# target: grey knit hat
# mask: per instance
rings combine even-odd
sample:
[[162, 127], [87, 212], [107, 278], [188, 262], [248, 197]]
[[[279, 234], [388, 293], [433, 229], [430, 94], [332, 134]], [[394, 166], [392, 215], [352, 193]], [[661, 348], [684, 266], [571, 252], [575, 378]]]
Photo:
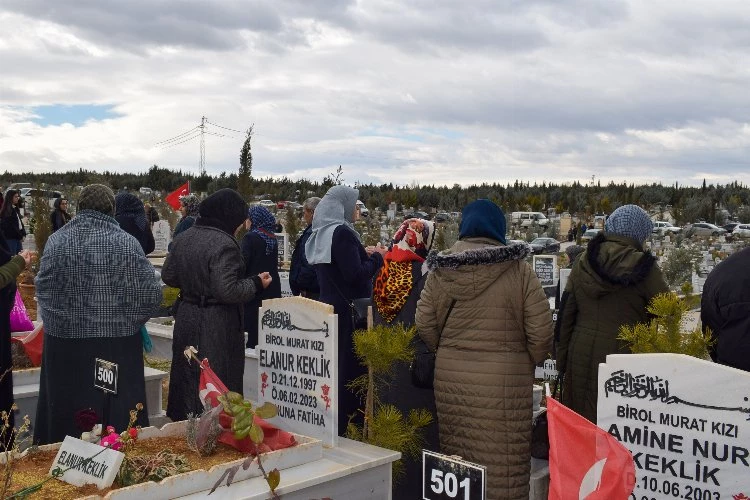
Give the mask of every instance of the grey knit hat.
[[572, 245], [565, 248], [565, 252], [568, 257], [571, 266], [585, 249], [582, 245]]
[[107, 186], [100, 184], [94, 184], [86, 186], [82, 189], [78, 204], [79, 210], [94, 210], [110, 216], [114, 217], [115, 213], [115, 196], [112, 190]]
[[642, 244], [648, 239], [652, 232], [653, 227], [653, 223], [646, 212], [641, 208], [635, 205], [629, 204], [618, 208], [610, 215], [605, 224], [605, 232], [616, 234], [634, 239]]

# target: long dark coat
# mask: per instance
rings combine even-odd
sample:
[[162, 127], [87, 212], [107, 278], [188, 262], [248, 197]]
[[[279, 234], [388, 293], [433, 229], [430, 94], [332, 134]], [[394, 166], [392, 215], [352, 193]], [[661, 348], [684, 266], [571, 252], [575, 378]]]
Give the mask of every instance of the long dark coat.
[[[8, 413], [10, 426], [14, 426], [14, 413], [11, 409], [13, 402], [12, 364], [11, 341], [10, 314], [14, 304], [16, 289], [16, 277], [25, 269], [25, 262], [21, 256], [10, 256], [7, 251], [7, 245], [4, 239], [0, 236], [0, 276], [0, 375], [5, 374], [0, 381], [0, 410]], [[12, 444], [7, 440], [0, 442], [0, 451], [5, 451], [3, 447]]]
[[314, 266], [308, 263], [305, 251], [305, 245], [311, 234], [312, 230], [312, 226], [308, 225], [296, 243], [291, 259], [289, 281], [291, 290], [294, 295], [300, 295], [303, 291], [307, 297], [315, 299], [319, 296], [319, 287]]
[[[406, 417], [412, 409], [425, 409], [433, 415], [433, 422], [424, 429], [424, 449], [439, 452], [439, 448], [437, 413], [434, 394], [432, 389], [419, 388], [411, 384], [411, 375], [408, 363], [397, 363], [393, 370], [393, 377], [390, 384], [382, 389], [380, 395], [382, 403], [395, 405]], [[412, 288], [404, 306], [391, 322], [387, 322], [378, 311], [377, 307], [373, 306], [373, 321], [374, 325], [385, 324], [392, 325], [401, 323], [406, 327], [414, 326], [417, 303], [427, 278], [427, 274], [422, 272], [423, 263], [415, 261], [411, 263], [412, 269]], [[405, 473], [402, 479], [393, 485], [393, 500], [408, 500], [419, 498], [422, 492], [421, 483], [413, 478], [421, 477], [421, 458], [414, 460], [402, 457], [405, 467]], [[415, 337], [413, 345], [422, 341]]]
[[711, 357], [716, 362], [750, 372], [750, 248], [746, 248], [732, 255], [718, 265], [709, 275], [703, 288], [701, 306], [701, 320], [704, 330], [710, 330], [712, 337], [717, 341], [710, 350]]
[[[460, 240], [444, 253], [428, 256], [427, 262], [431, 270], [417, 306], [416, 323], [420, 335], [430, 349], [437, 349], [434, 383], [442, 453], [460, 455], [466, 459], [487, 467], [487, 499], [525, 499], [529, 498], [530, 450], [532, 410], [532, 390], [535, 364], [545, 358], [552, 344], [552, 318], [547, 298], [531, 266], [524, 259], [531, 249], [525, 244], [505, 246], [493, 239], [476, 237]], [[452, 300], [457, 301], [448, 315]]]
[[655, 295], [669, 291], [653, 256], [633, 239], [609, 233], [601, 233], [589, 242], [586, 252], [577, 259], [567, 283], [558, 315], [559, 341], [556, 352], [558, 368], [564, 369], [563, 402], [575, 411], [590, 420], [596, 422], [598, 388], [598, 368], [600, 363], [604, 363], [608, 354], [623, 354], [631, 352], [625, 343], [617, 339], [621, 325], [631, 325], [648, 320], [646, 306]]
[[[199, 369], [195, 362], [188, 364], [183, 354], [185, 348], [192, 345], [198, 349], [200, 359], [208, 358], [212, 369], [231, 391], [242, 393], [244, 366], [243, 303], [253, 298], [260, 287], [260, 280], [256, 278], [244, 279], [245, 269], [239, 245], [233, 236], [217, 228], [203, 225], [199, 218], [194, 225], [174, 240], [174, 245], [162, 268], [162, 279], [167, 285], [178, 288], [183, 299], [178, 307], [173, 334], [172, 359], [167, 414], [173, 421], [185, 420], [189, 412], [198, 415], [203, 409], [198, 393]], [[204, 307], [194, 302], [199, 302], [202, 296], [205, 300]]]
[[334, 231], [331, 250], [331, 264], [315, 264], [320, 290], [320, 301], [334, 306], [334, 311], [338, 316], [338, 357], [339, 361], [338, 386], [339, 411], [338, 424], [339, 434], [344, 435], [350, 418], [353, 414], [356, 422], [361, 413], [357, 411], [362, 407], [359, 397], [346, 387], [347, 383], [366, 372], [365, 368], [360, 363], [354, 352], [352, 333], [354, 328], [349, 302], [355, 298], [367, 297], [371, 294], [372, 279], [384, 261], [379, 253], [373, 253], [369, 258], [361, 243], [349, 228], [341, 224]]
[[263, 272], [270, 272], [272, 279], [271, 284], [265, 289], [258, 291], [252, 300], [244, 304], [244, 328], [248, 333], [247, 348], [255, 348], [258, 342], [258, 318], [259, 308], [263, 300], [281, 298], [281, 287], [278, 269], [278, 247], [275, 243], [271, 252], [266, 255], [266, 243], [258, 234], [248, 231], [243, 238], [241, 247], [243, 258], [245, 262], [245, 277], [251, 277]]

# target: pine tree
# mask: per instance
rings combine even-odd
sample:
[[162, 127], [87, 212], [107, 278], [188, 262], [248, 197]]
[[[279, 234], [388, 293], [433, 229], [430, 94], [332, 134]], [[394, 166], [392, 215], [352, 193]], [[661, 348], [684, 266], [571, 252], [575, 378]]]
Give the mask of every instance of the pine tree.
[[254, 123], [246, 132], [246, 138], [243, 144], [240, 155], [240, 165], [237, 182], [237, 189], [241, 196], [246, 200], [250, 199], [252, 192], [251, 180], [252, 166], [251, 140], [253, 133]]

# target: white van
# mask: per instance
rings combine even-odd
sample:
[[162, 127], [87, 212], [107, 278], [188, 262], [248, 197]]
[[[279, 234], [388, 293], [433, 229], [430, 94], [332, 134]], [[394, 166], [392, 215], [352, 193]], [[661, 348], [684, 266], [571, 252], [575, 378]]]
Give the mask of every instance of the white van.
[[541, 212], [511, 212], [511, 225], [524, 228], [536, 224], [546, 229], [549, 224], [549, 219]]

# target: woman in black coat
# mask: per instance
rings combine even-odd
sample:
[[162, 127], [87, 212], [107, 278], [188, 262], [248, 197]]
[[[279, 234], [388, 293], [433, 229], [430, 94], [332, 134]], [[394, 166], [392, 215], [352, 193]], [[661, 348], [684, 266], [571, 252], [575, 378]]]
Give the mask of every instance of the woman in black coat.
[[244, 351], [245, 345], [242, 330], [243, 303], [253, 298], [256, 293], [269, 286], [272, 278], [268, 272], [246, 278], [240, 247], [233, 235], [246, 218], [247, 206], [239, 193], [230, 189], [221, 189], [201, 202], [199, 210], [200, 216], [193, 226], [176, 239], [162, 269], [162, 279], [167, 285], [180, 289], [180, 299], [174, 326], [167, 416], [174, 421], [185, 420], [190, 413], [197, 415], [204, 409], [198, 393], [200, 370], [196, 364], [187, 362], [182, 351], [188, 346], [195, 346], [199, 351], [198, 356], [208, 358], [212, 369], [230, 391], [243, 393]]
[[[391, 248], [384, 256], [384, 263], [374, 281], [373, 294], [373, 318], [374, 324], [394, 325], [401, 322], [406, 328], [414, 326], [416, 306], [427, 277], [427, 268], [424, 262], [433, 244], [436, 231], [433, 223], [423, 219], [411, 218], [404, 221], [394, 235]], [[400, 362], [394, 368], [392, 382], [381, 389], [380, 398], [382, 403], [394, 405], [406, 417], [411, 410], [425, 409], [433, 415], [433, 422], [424, 429], [424, 449], [439, 452], [439, 440], [435, 399], [432, 389], [415, 387], [411, 382], [411, 376], [408, 363]], [[421, 458], [415, 461], [403, 455], [402, 460], [405, 466], [405, 477], [399, 482], [393, 484], [393, 500], [409, 500], [422, 497], [421, 482], [408, 479], [421, 476]], [[421, 342], [416, 335], [413, 341], [414, 348]]]
[[[14, 427], [14, 413], [11, 408], [13, 404], [12, 364], [11, 341], [10, 314], [14, 305], [16, 293], [16, 278], [30, 263], [30, 252], [24, 250], [18, 255], [11, 253], [4, 237], [0, 233], [0, 411], [7, 414], [10, 428]], [[4, 452], [12, 446], [12, 434], [8, 432], [3, 434], [0, 444], [0, 452]]]
[[52, 230], [52, 232], [55, 232], [68, 222], [71, 218], [70, 214], [67, 212], [68, 204], [68, 200], [64, 198], [57, 198], [54, 203], [54, 210], [50, 214], [50, 219]]
[[245, 227], [248, 231], [243, 238], [241, 247], [245, 265], [245, 278], [265, 272], [270, 273], [272, 280], [269, 287], [257, 293], [251, 301], [244, 304], [244, 328], [248, 333], [247, 348], [255, 348], [258, 342], [258, 320], [259, 308], [263, 300], [281, 298], [281, 288], [278, 270], [278, 243], [273, 232], [276, 224], [274, 216], [263, 206], [253, 206], [248, 211]]
[[123, 230], [137, 239], [146, 256], [155, 250], [155, 242], [150, 225], [147, 220], [143, 202], [134, 195], [126, 192], [118, 193], [115, 199], [116, 207], [116, 213], [115, 218]]
[[20, 192], [17, 190], [8, 190], [5, 196], [0, 213], [0, 227], [11, 255], [19, 253], [22, 249], [22, 241], [26, 235], [26, 231], [22, 219], [19, 206], [20, 200]]
[[385, 248], [373, 247], [364, 248], [353, 225], [359, 214], [356, 205], [359, 193], [357, 189], [337, 184], [328, 191], [316, 208], [312, 224], [312, 232], [305, 246], [307, 261], [315, 266], [320, 288], [320, 301], [334, 306], [334, 311], [338, 316], [338, 356], [339, 360], [338, 387], [339, 408], [338, 429], [340, 435], [344, 435], [350, 418], [361, 420], [359, 397], [347, 388], [347, 384], [366, 371], [355, 355], [353, 345], [353, 320], [350, 304], [354, 298], [370, 297], [372, 278], [382, 265]]

